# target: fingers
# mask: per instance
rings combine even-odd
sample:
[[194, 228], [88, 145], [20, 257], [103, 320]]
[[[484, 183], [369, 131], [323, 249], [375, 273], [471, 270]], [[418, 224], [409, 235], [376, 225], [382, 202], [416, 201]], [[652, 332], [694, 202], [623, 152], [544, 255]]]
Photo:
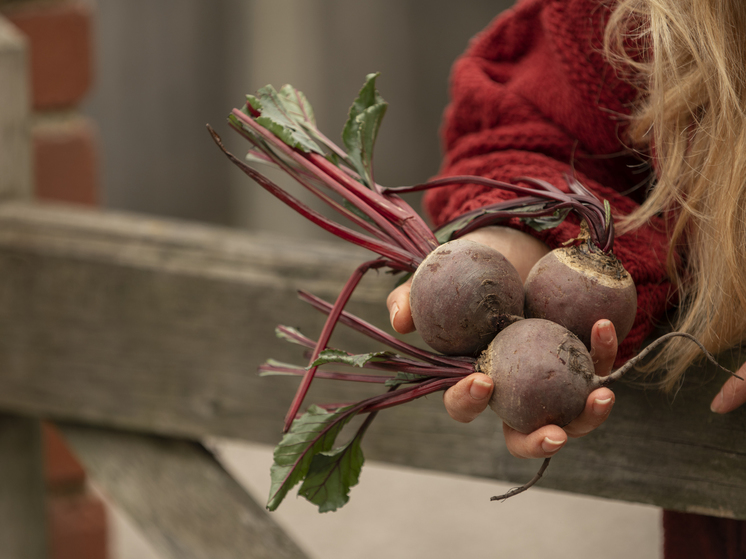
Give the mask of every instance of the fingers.
[[391, 324], [395, 331], [402, 334], [413, 332], [416, 328], [412, 319], [409, 297], [411, 284], [411, 280], [392, 290], [387, 297], [387, 306], [389, 310]]
[[584, 410], [580, 415], [564, 428], [568, 435], [574, 438], [580, 437], [586, 435], [600, 426], [608, 417], [611, 411], [615, 401], [614, 393], [608, 388], [601, 388], [594, 391], [588, 396]]
[[[712, 402], [711, 407], [712, 412], [723, 414], [732, 411], [746, 403], [746, 380], [741, 380], [735, 377], [731, 377], [723, 386]], [[746, 379], [746, 363], [736, 373], [741, 377]]]
[[[615, 401], [614, 393], [609, 388], [602, 388], [594, 391], [588, 396], [584, 410], [579, 416], [564, 428], [568, 435], [575, 438], [584, 436], [596, 429], [608, 418]], [[596, 374], [600, 376], [608, 376], [612, 371], [618, 347], [618, 343], [614, 326], [611, 321], [603, 319], [596, 322], [593, 327], [591, 335], [591, 357], [594, 363]]]
[[445, 392], [443, 397], [445, 406], [448, 413], [453, 419], [463, 423], [471, 422], [487, 407], [493, 390], [493, 382], [487, 375], [480, 373], [474, 373], [460, 381]]
[[529, 434], [523, 434], [515, 430], [504, 423], [503, 430], [507, 448], [512, 455], [519, 458], [546, 458], [554, 455], [564, 446], [567, 441], [568, 437], [567, 433], [561, 428], [555, 425], [547, 425]]
[[590, 354], [595, 366], [595, 373], [600, 376], [606, 376], [611, 373], [616, 356], [618, 345], [617, 337], [613, 323], [611, 321], [603, 319], [596, 322], [592, 328], [591, 337], [591, 350]]
[[552, 456], [562, 448], [570, 437], [579, 437], [589, 433], [598, 427], [608, 418], [614, 403], [614, 393], [606, 387], [593, 391], [588, 397], [585, 408], [581, 415], [568, 425], [563, 428], [555, 425], [547, 425], [529, 434], [522, 434], [503, 423], [503, 430], [507, 447], [513, 456], [521, 458], [546, 458]]

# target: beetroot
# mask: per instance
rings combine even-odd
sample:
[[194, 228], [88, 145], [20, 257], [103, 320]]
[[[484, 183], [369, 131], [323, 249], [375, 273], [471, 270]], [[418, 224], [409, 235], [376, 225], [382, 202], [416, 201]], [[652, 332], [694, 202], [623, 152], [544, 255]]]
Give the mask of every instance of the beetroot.
[[697, 344], [708, 359], [723, 370], [733, 373], [719, 365], [698, 340], [688, 333], [672, 332], [663, 335], [648, 345], [637, 355], [608, 376], [601, 377], [595, 374], [593, 360], [582, 342], [571, 332], [557, 323], [542, 319], [522, 319], [502, 330], [475, 363], [475, 369], [490, 376], [495, 384], [490, 406], [505, 423], [523, 433], [530, 433], [545, 425], [552, 424], [564, 426], [580, 415], [591, 392], [601, 387], [607, 386], [620, 379], [650, 352], [670, 338], [678, 336], [685, 337]]
[[547, 424], [567, 425], [583, 411], [587, 397], [598, 385], [592, 359], [581, 341], [570, 331], [556, 323], [541, 319], [525, 319], [510, 325], [497, 336], [478, 360], [476, 368], [491, 377], [496, 385], [489, 405], [509, 426], [523, 433], [530, 433]]
[[618, 341], [622, 341], [632, 328], [637, 309], [637, 296], [634, 282], [619, 260], [611, 252], [592, 251], [586, 242], [580, 245], [555, 249], [542, 258], [531, 270], [526, 281], [525, 313], [527, 317], [547, 319], [561, 324], [578, 336], [585, 346], [590, 350], [592, 326], [600, 319], [609, 319], [614, 325]]
[[523, 314], [524, 292], [522, 281], [517, 271], [500, 252], [487, 246], [464, 239], [458, 239], [444, 244], [431, 252], [418, 268], [413, 277], [410, 295], [410, 302], [413, 321], [423, 340], [432, 348], [447, 355], [463, 355], [476, 356], [491, 342], [497, 332]]

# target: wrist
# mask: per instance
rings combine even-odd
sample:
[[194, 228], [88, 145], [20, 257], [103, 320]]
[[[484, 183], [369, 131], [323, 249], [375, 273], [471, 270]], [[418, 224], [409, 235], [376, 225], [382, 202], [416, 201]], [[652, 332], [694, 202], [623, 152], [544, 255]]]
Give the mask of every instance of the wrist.
[[465, 238], [496, 249], [515, 267], [524, 282], [536, 262], [549, 252], [550, 248], [546, 244], [527, 233], [510, 227], [502, 226], [487, 226], [464, 235]]

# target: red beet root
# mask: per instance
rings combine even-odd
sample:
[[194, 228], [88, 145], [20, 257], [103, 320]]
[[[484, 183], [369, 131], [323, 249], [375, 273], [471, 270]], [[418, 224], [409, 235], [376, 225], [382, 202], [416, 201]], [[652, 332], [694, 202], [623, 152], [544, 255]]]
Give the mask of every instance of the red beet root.
[[422, 338], [430, 347], [444, 354], [476, 356], [489, 344], [497, 332], [523, 315], [524, 291], [520, 275], [501, 253], [489, 247], [464, 239], [459, 239], [442, 245], [433, 251], [421, 264], [414, 275], [410, 295], [410, 302], [413, 320]]
[[593, 389], [598, 388], [600, 377], [595, 376], [593, 361], [581, 341], [567, 329], [553, 322], [540, 319], [524, 319], [508, 327], [497, 336], [477, 362], [477, 368], [491, 377], [496, 384], [490, 406], [509, 426], [523, 433], [530, 433], [547, 424], [567, 425], [583, 411], [587, 397]]
[[632, 328], [637, 308], [637, 297], [634, 282], [619, 260], [611, 253], [590, 250], [587, 242], [582, 245], [555, 249], [540, 260], [531, 271], [526, 281], [526, 303], [525, 312], [527, 317], [547, 319], [562, 325], [578, 336], [585, 346], [590, 349], [592, 327], [599, 319], [609, 319], [614, 325], [619, 343], [623, 340]]

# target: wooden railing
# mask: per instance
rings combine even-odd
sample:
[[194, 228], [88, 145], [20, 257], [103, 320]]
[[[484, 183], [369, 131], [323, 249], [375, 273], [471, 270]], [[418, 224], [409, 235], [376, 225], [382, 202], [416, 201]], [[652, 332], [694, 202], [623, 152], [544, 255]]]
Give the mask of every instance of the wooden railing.
[[[188, 223], [70, 207], [6, 202], [0, 209], [0, 407], [6, 415], [0, 433], [4, 471], [17, 471], [39, 451], [26, 437], [11, 436], [32, 428], [18, 417], [56, 420], [90, 473], [148, 533], [176, 557], [247, 557], [246, 541], [264, 541], [269, 552], [253, 543], [257, 557], [294, 557], [301, 553], [270, 521], [200, 444], [214, 435], [272, 444], [279, 440], [281, 421], [297, 382], [291, 379], [258, 377], [255, 367], [269, 356], [302, 363], [301, 351], [274, 337], [275, 324], [295, 325], [313, 337], [324, 318], [294, 296], [298, 287], [331, 299], [364, 254], [341, 244], [303, 244]], [[623, 384], [616, 386], [617, 402], [611, 419], [592, 435], [571, 442], [555, 459], [541, 486], [566, 491], [737, 518], [746, 518], [746, 412], [715, 416], [707, 407], [723, 376], [709, 368], [690, 372], [688, 384], [674, 398]], [[448, 419], [437, 396], [380, 413], [363, 442], [367, 458], [421, 468], [515, 482], [528, 480], [539, 464], [513, 458], [505, 451], [498, 420], [489, 412], [467, 426]], [[383, 327], [387, 320], [383, 301], [394, 280], [384, 275], [369, 277], [357, 292], [350, 310]], [[308, 402], [349, 401], [370, 393], [369, 388], [317, 380]], [[339, 325], [332, 345], [355, 351], [371, 350], [370, 342]], [[5, 501], [28, 502], [29, 483], [2, 488]], [[733, 366], [736, 357], [721, 356], [723, 364]]]

